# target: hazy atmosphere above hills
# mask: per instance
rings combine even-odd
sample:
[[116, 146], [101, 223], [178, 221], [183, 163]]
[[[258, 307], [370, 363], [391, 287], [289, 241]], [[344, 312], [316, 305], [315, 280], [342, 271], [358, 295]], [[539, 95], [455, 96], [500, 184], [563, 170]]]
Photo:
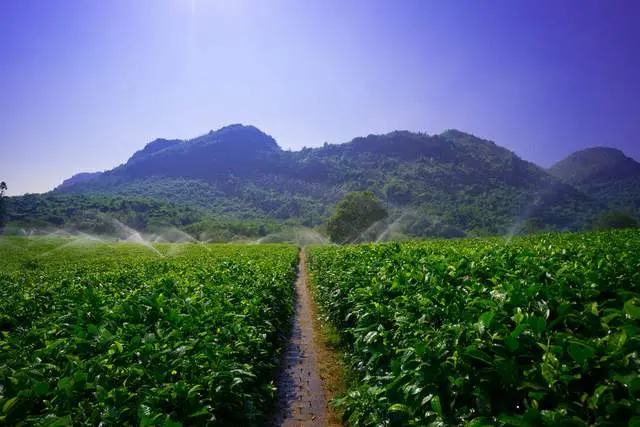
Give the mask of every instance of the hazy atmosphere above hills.
[[[272, 136], [285, 151], [350, 141], [354, 138], [404, 129], [437, 136], [447, 129], [459, 129], [496, 142], [526, 160], [546, 168], [585, 147], [615, 147], [631, 158], [640, 159], [640, 104], [640, 54], [637, 48], [640, 30], [636, 23], [640, 6], [633, 0], [595, 1], [380, 1], [321, 1], [165, 0], [90, 2], [71, 0], [60, 2], [4, 1], [0, 5], [0, 179], [8, 182], [8, 195], [49, 191], [77, 172], [104, 171], [124, 162], [153, 138], [184, 139], [237, 122], [251, 124]], [[594, 188], [572, 183], [585, 192]]]

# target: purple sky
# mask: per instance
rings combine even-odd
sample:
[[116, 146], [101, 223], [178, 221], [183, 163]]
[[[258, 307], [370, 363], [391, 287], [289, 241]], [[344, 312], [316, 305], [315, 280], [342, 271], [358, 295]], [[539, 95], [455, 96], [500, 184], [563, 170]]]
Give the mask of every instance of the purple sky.
[[0, 179], [8, 183], [11, 195], [47, 191], [75, 172], [111, 169], [156, 137], [191, 138], [231, 123], [253, 124], [273, 136], [283, 148], [296, 149], [399, 129], [437, 133], [451, 127], [485, 137], [542, 166], [548, 166], [576, 149], [597, 145], [616, 146], [640, 161], [640, 2], [616, 0], [516, 0], [386, 0], [165, 0], [54, 1], [6, 0], [0, 1]]

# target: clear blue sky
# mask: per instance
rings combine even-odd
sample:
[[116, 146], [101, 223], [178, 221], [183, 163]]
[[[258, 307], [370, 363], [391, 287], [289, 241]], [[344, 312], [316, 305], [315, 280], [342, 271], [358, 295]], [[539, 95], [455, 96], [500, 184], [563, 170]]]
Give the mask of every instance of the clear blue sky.
[[578, 148], [597, 145], [616, 146], [640, 161], [640, 0], [602, 0], [441, 0], [126, 0], [86, 1], [4, 0], [0, 2], [0, 180], [7, 181], [11, 194], [47, 191], [75, 172], [111, 169], [155, 137], [190, 138], [231, 123], [253, 124], [275, 137], [282, 147], [294, 149], [399, 129], [437, 133], [452, 127], [494, 140], [528, 160], [546, 167]]

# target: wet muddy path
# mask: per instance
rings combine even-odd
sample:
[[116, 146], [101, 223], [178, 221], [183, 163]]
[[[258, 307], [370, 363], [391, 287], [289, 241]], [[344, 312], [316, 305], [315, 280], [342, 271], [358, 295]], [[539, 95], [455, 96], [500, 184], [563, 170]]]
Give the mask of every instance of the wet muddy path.
[[313, 306], [312, 298], [308, 288], [304, 249], [300, 253], [300, 261], [295, 288], [296, 301], [295, 306], [295, 315], [291, 339], [285, 351], [283, 362], [283, 366], [278, 378], [278, 395], [277, 414], [273, 425], [290, 427], [297, 426], [325, 426], [328, 422], [327, 399], [319, 372], [318, 355], [314, 341]]

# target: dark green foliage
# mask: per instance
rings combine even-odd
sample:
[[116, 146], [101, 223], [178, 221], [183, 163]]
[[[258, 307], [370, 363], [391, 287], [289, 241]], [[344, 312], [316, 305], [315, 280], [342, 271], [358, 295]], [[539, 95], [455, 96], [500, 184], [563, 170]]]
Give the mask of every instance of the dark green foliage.
[[598, 220], [594, 227], [597, 230], [622, 229], [629, 228], [638, 228], [638, 220], [629, 214], [624, 212], [613, 211], [615, 212], [611, 212], [603, 213]]
[[237, 219], [221, 220], [208, 219], [183, 227], [184, 231], [196, 237], [198, 240], [210, 242], [228, 242], [237, 239], [238, 236], [247, 237], [263, 237], [269, 234], [280, 232], [283, 228], [282, 224], [272, 221], [238, 220]]
[[624, 155], [621, 151], [612, 148], [598, 147], [576, 152], [554, 165], [548, 172], [569, 183], [603, 204], [609, 209], [621, 210], [631, 212], [635, 215], [640, 214], [640, 163]]
[[329, 219], [327, 223], [327, 231], [330, 238], [333, 242], [342, 243], [351, 242], [373, 224], [387, 217], [388, 213], [385, 207], [377, 198], [373, 192], [368, 191], [366, 192], [353, 192], [348, 194], [337, 204], [335, 212]]
[[13, 228], [34, 228], [61, 227], [99, 234], [109, 234], [115, 232], [113, 219], [123, 223], [139, 231], [148, 231], [167, 226], [180, 227], [207, 219], [207, 214], [197, 208], [139, 198], [111, 197], [97, 194], [91, 195], [83, 195], [71, 193], [50, 193], [43, 195], [29, 195], [7, 198], [8, 219]]
[[4, 194], [7, 189], [7, 184], [3, 181], [1, 182], [0, 183], [0, 232], [1, 234], [3, 230], [7, 220], [7, 212], [6, 203], [5, 199]]
[[542, 235], [515, 239], [508, 244], [501, 239], [418, 242], [375, 245], [318, 246], [307, 249], [307, 261], [318, 302], [326, 319], [339, 330], [349, 363], [359, 380], [336, 402], [345, 409], [345, 419], [353, 426], [459, 425], [478, 426], [556, 426], [623, 425], [640, 418], [640, 232], [627, 230], [603, 233]]
[[386, 184], [383, 188], [383, 193], [388, 201], [392, 203], [400, 205], [404, 205], [409, 204], [412, 200], [412, 194], [408, 184], [406, 182], [402, 182], [395, 178], [394, 178]]
[[[309, 226], [320, 224], [327, 214], [321, 200], [315, 200], [309, 197], [295, 194], [285, 188], [280, 192], [276, 190], [261, 188], [262, 183], [231, 176], [219, 179], [215, 182], [209, 182], [199, 179], [184, 178], [148, 177], [131, 180], [127, 177], [105, 176], [101, 180], [75, 185], [72, 194], [101, 194], [116, 197], [153, 199], [164, 202], [196, 207], [216, 216], [223, 216], [229, 218], [261, 220], [280, 220], [295, 219], [297, 223]], [[66, 194], [72, 191], [65, 190], [60, 192]]]
[[250, 246], [178, 245], [157, 245], [163, 257], [143, 245], [105, 244], [79, 245], [68, 240], [4, 238], [0, 242], [0, 425], [49, 426], [75, 425], [162, 426], [262, 426], [273, 405], [275, 388], [273, 382], [293, 310], [293, 282], [296, 276], [297, 248], [285, 245]]
[[603, 147], [596, 147], [578, 151], [557, 163], [549, 169], [550, 173], [574, 185], [580, 185], [608, 181], [615, 181], [640, 175], [640, 164], [631, 158], [624, 155], [622, 151], [613, 148]]
[[160, 201], [153, 199], [111, 196], [96, 194], [81, 194], [61, 192], [56, 192], [43, 195], [30, 195], [8, 198], [7, 202], [9, 223], [12, 234], [20, 233], [20, 230], [61, 228], [71, 231], [79, 231], [96, 234], [119, 235], [116, 220], [138, 231], [148, 233], [163, 232], [167, 228], [176, 228], [205, 241], [223, 242], [244, 238], [261, 237], [270, 233], [281, 231], [282, 225], [272, 220], [264, 219], [242, 220], [219, 216], [215, 218], [207, 210], [192, 206]]
[[403, 131], [357, 138], [349, 143], [302, 150], [295, 152], [281, 150], [272, 138], [253, 127], [233, 125], [188, 141], [157, 140], [138, 152], [124, 165], [59, 190], [66, 192], [142, 197], [197, 206], [219, 215], [248, 219], [270, 218], [313, 227], [321, 224], [329, 217], [338, 201], [350, 192], [371, 190], [393, 209], [410, 209], [429, 220], [429, 226], [409, 226], [414, 236], [505, 234], [530, 217], [538, 219], [549, 229], [586, 229], [592, 225], [602, 207], [598, 201], [551, 176], [545, 171], [493, 143], [462, 132], [451, 130], [436, 136]]

